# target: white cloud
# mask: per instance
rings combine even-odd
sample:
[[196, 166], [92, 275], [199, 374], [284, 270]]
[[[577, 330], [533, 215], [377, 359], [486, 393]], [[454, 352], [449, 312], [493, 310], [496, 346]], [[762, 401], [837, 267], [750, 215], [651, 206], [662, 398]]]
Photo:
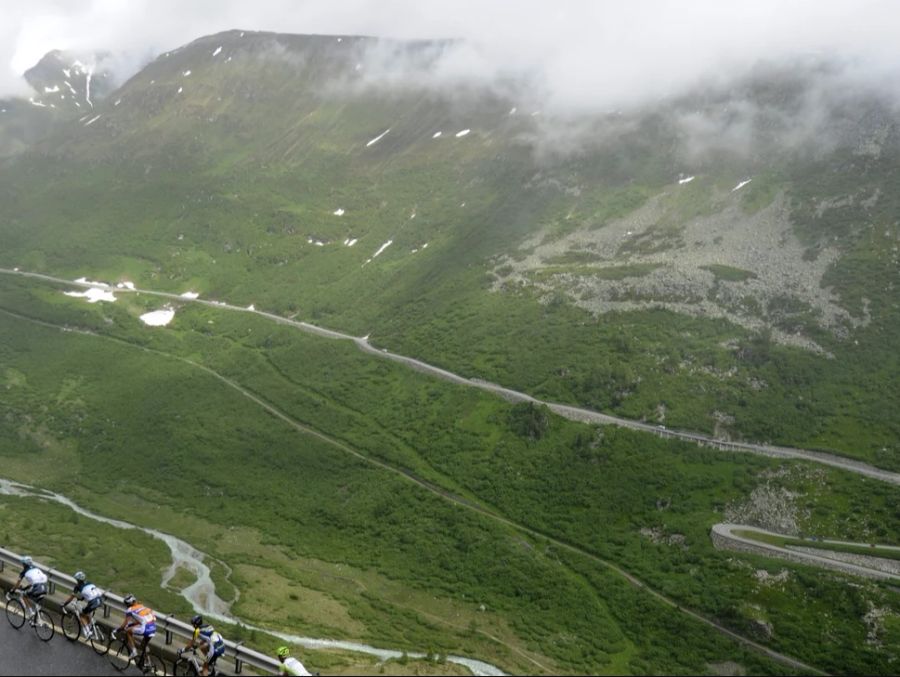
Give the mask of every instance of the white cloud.
[[201, 36], [233, 28], [299, 33], [360, 34], [404, 38], [465, 38], [466, 46], [451, 50], [439, 63], [440, 74], [452, 78], [504, 79], [525, 74], [536, 76], [548, 108], [593, 109], [644, 101], [677, 92], [701, 79], [718, 78], [744, 71], [759, 60], [811, 52], [857, 58], [870, 71], [897, 68], [900, 63], [900, 44], [895, 31], [900, 22], [900, 3], [890, 0], [755, 0], [751, 2], [644, 0], [616, 4], [591, 0], [345, 0], [191, 0], [5, 0], [0, 35], [0, 94], [21, 89], [20, 73], [53, 48], [80, 50], [104, 49], [131, 54], [131, 68], [147, 56], [171, 49]]

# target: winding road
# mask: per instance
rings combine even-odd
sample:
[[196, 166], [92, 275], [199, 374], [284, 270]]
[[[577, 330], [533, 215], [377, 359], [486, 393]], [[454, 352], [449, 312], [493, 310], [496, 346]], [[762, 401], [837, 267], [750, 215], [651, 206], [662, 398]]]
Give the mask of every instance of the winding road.
[[[297, 421], [270, 403], [245, 389], [240, 385], [206, 366], [186, 358], [130, 343], [124, 340], [83, 330], [69, 328], [0, 309], [3, 314], [40, 325], [59, 330], [70, 331], [175, 360], [206, 373], [233, 389], [300, 433], [312, 436], [369, 464], [401, 477], [436, 495], [441, 499], [482, 515], [496, 522], [590, 560], [618, 574], [633, 586], [644, 591], [666, 606], [699, 622], [751, 649], [776, 661], [807, 674], [824, 674], [821, 670], [765, 646], [729, 629], [713, 619], [684, 607], [674, 600], [654, 589], [621, 567], [596, 555], [589, 551], [507, 518], [467, 498], [459, 496], [404, 469], [395, 467], [366, 455], [339, 440]], [[301, 324], [266, 313], [259, 313], [281, 322]], [[451, 373], [428, 366], [446, 374], [454, 380], [469, 381]], [[336, 334], [328, 330], [314, 328], [316, 333]], [[253, 312], [234, 306], [230, 307], [235, 310]], [[222, 307], [219, 303], [207, 302], [216, 307]], [[424, 364], [406, 357], [413, 363]], [[173, 295], [163, 294], [170, 297], [181, 298]]]
[[[818, 554], [781, 546], [749, 538], [735, 532], [742, 531], [751, 531], [782, 538], [794, 538], [757, 527], [725, 523], [720, 523], [713, 526], [711, 532], [716, 547], [741, 551], [748, 551], [787, 560], [839, 571], [853, 575], [881, 580], [900, 581], [900, 575], [877, 569], [853, 562], [843, 561], [825, 556], [826, 551], [820, 547], [824, 544], [829, 544], [869, 548], [871, 544], [829, 540], [819, 540], [803, 539], [809, 548], [818, 548], [824, 554]], [[867, 554], [871, 557], [877, 557], [879, 549], [900, 552], [900, 546], [879, 546]]]
[[587, 423], [618, 426], [727, 451], [751, 453], [771, 457], [804, 460], [836, 468], [895, 485], [900, 487], [900, 473], [888, 471], [863, 462], [827, 452], [746, 442], [725, 441], [699, 433], [672, 429], [602, 413], [588, 409], [537, 399], [525, 393], [477, 378], [467, 378], [417, 359], [397, 354], [371, 345], [366, 337], [358, 337], [251, 308], [242, 307], [219, 301], [185, 297], [172, 293], [128, 287], [120, 287], [101, 282], [72, 281], [48, 275], [0, 267], [0, 273], [84, 288], [98, 288], [117, 293], [143, 293], [183, 303], [198, 303], [214, 308], [257, 315], [283, 325], [287, 325], [324, 338], [351, 341], [363, 352], [402, 364], [417, 371], [460, 385], [481, 389], [514, 402], [528, 402], [546, 406], [555, 413], [567, 419]]

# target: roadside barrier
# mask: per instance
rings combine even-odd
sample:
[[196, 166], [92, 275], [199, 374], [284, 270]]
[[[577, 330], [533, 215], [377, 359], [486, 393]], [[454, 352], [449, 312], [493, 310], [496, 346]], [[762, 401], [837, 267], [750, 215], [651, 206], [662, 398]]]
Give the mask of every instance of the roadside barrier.
[[[266, 655], [243, 646], [243, 643], [226, 640], [226, 652], [219, 660], [219, 665], [224, 667], [227, 661], [233, 661], [234, 674], [242, 674], [245, 668], [264, 674], [280, 674], [280, 664], [277, 660]], [[156, 611], [158, 632], [151, 643], [151, 647], [170, 658], [174, 655], [177, 650], [193, 637], [193, 627], [188, 623], [178, 619], [173, 615], [160, 613]], [[77, 581], [71, 576], [35, 562], [34, 565], [46, 573], [49, 579], [48, 593], [43, 606], [59, 612], [63, 601], [67, 598]], [[6, 588], [11, 587], [21, 570], [21, 555], [0, 547], [0, 580]], [[106, 591], [100, 621], [118, 617], [119, 621], [110, 621], [102, 623], [109, 627], [117, 627], [123, 618], [126, 607], [121, 596], [107, 590], [104, 586], [100, 585]]]

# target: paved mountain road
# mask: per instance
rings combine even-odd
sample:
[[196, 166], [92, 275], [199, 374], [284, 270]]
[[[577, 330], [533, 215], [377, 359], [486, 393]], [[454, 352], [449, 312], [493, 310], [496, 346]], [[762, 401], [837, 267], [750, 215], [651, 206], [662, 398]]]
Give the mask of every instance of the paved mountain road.
[[[57, 633], [51, 641], [46, 643], [39, 640], [31, 628], [27, 625], [17, 631], [10, 626], [4, 616], [0, 620], [0, 676], [23, 675], [116, 675], [120, 674], [111, 666], [107, 658], [99, 656], [86, 646], [71, 643], [62, 636], [57, 626]], [[54, 614], [54, 622], [58, 623], [59, 619]], [[6, 603], [0, 596], [0, 602]]]
[[[419, 486], [444, 500], [483, 515], [492, 520], [586, 558], [617, 573], [635, 587], [643, 590], [665, 605], [696, 620], [747, 647], [806, 674], [823, 674], [820, 670], [791, 657], [773, 650], [725, 627], [715, 620], [681, 606], [677, 602], [648, 586], [642, 581], [617, 565], [588, 551], [505, 517], [469, 499], [459, 496], [416, 475], [409, 471], [370, 457], [332, 437], [295, 420], [278, 408], [245, 389], [237, 383], [210, 368], [183, 357], [136, 345], [122, 339], [80, 330], [71, 330], [79, 333], [176, 360], [206, 373], [222, 382], [302, 434], [313, 436], [367, 463], [399, 476]], [[27, 317], [0, 309], [2, 313], [27, 321], [56, 329], [66, 329], [61, 326]]]
[[375, 356], [397, 362], [416, 370], [459, 385], [478, 388], [515, 402], [530, 402], [547, 406], [555, 413], [568, 419], [589, 423], [619, 426], [728, 451], [752, 453], [772, 457], [804, 460], [833, 467], [881, 481], [900, 486], [900, 473], [892, 472], [855, 460], [826, 452], [753, 443], [720, 440], [703, 434], [671, 429], [569, 405], [544, 401], [523, 393], [481, 379], [464, 377], [422, 361], [377, 348], [368, 342], [368, 337], [357, 337], [266, 312], [211, 300], [187, 298], [176, 294], [151, 290], [120, 288], [104, 283], [77, 282], [42, 274], [12, 269], [0, 268], [0, 273], [86, 288], [101, 287], [117, 293], [144, 293], [184, 303], [197, 303], [216, 308], [259, 315], [280, 324], [287, 325], [326, 338], [352, 341], [362, 351]]

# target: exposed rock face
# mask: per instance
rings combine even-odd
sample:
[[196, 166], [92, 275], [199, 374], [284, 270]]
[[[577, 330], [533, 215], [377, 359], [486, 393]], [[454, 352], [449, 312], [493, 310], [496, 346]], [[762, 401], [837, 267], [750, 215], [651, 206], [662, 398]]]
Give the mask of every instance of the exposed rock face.
[[[680, 225], [672, 223], [671, 195], [663, 192], [626, 217], [598, 227], [584, 227], [556, 240], [546, 231], [540, 232], [520, 246], [524, 256], [508, 256], [499, 261], [495, 273], [500, 277], [494, 287], [530, 285], [549, 295], [565, 293], [575, 305], [595, 313], [656, 308], [660, 307], [698, 317], [721, 317], [753, 330], [770, 329], [776, 341], [823, 352], [804, 332], [804, 322], [812, 322], [844, 338], [851, 329], [869, 323], [867, 311], [857, 318], [839, 305], [837, 297], [821, 284], [826, 271], [839, 256], [838, 250], [824, 246], [813, 259], [793, 231], [785, 198], [780, 195], [768, 206], [748, 216], [733, 195], [714, 194], [709, 198], [716, 212], [711, 215], [696, 217]], [[574, 267], [558, 263], [572, 256], [587, 262]]]
[[740, 504], [728, 506], [725, 511], [726, 520], [733, 523], [750, 525], [789, 535], [800, 535], [798, 523], [799, 511], [796, 505], [796, 499], [801, 495], [768, 483], [757, 486], [746, 501]]

